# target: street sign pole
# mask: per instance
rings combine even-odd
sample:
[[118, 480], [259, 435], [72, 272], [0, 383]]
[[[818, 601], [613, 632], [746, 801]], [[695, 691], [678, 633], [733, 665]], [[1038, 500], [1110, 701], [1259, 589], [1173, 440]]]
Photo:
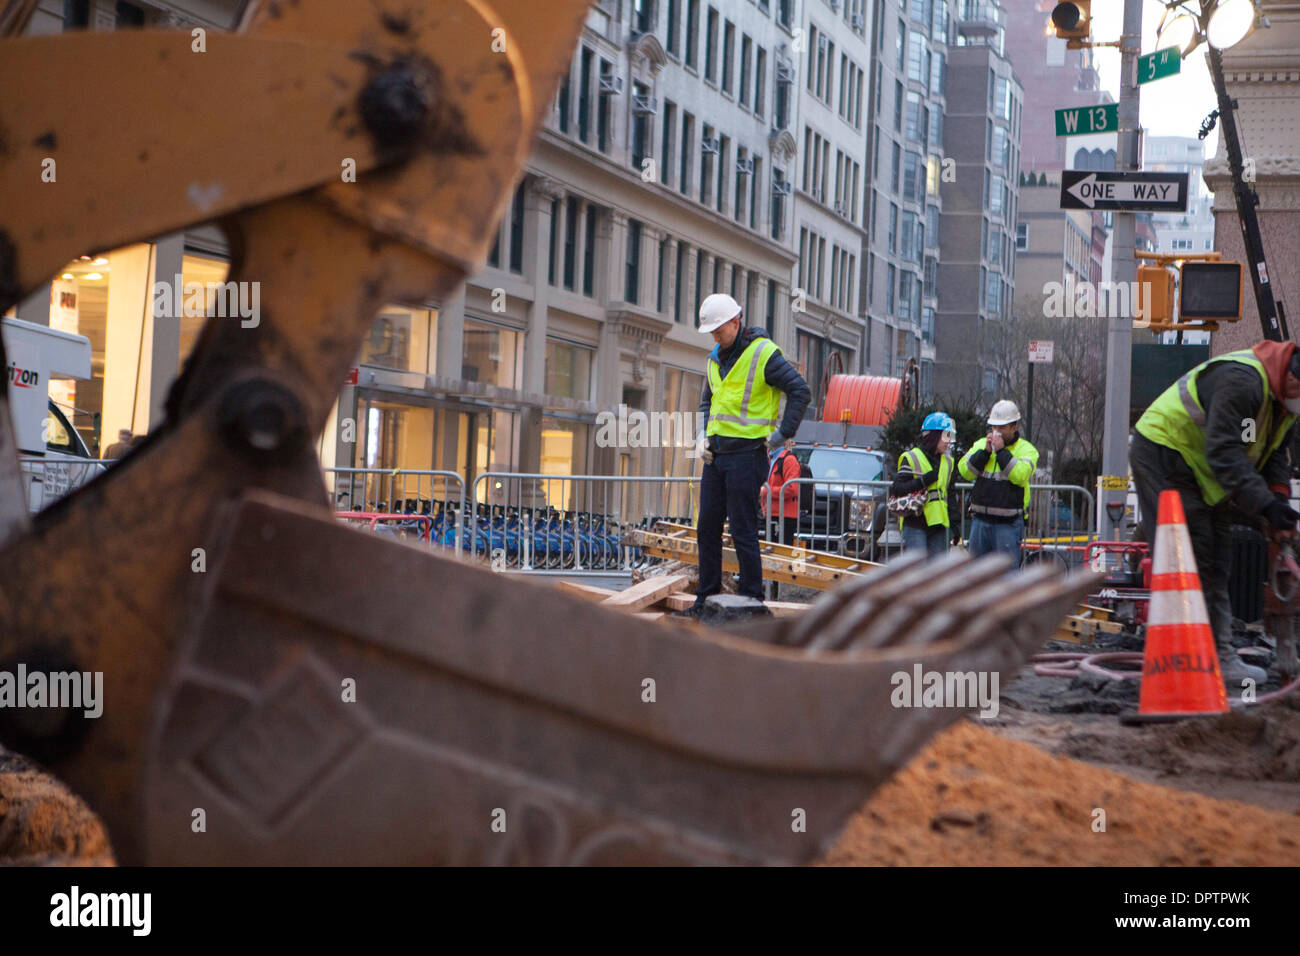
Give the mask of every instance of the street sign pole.
[[[1102, 474], [1128, 476], [1129, 409], [1131, 388], [1131, 347], [1133, 315], [1108, 318], [1107, 369]], [[1120, 96], [1118, 107], [1117, 170], [1137, 171], [1142, 163], [1137, 151], [1140, 122], [1140, 94], [1137, 82], [1137, 64], [1142, 28], [1142, 0], [1125, 0], [1121, 42]], [[1135, 248], [1136, 213], [1115, 212], [1111, 280], [1130, 288], [1136, 279]], [[1103, 490], [1100, 506], [1104, 539], [1122, 540], [1122, 508], [1107, 508], [1108, 504], [1125, 503], [1124, 491]], [[1112, 516], [1116, 511], [1120, 516], [1117, 521]]]
[[1032, 424], [1034, 368], [1036, 363], [1031, 362], [1028, 364], [1027, 381], [1027, 406], [1025, 418], [1026, 418], [1026, 433], [1028, 438], [1032, 441], [1033, 437]]

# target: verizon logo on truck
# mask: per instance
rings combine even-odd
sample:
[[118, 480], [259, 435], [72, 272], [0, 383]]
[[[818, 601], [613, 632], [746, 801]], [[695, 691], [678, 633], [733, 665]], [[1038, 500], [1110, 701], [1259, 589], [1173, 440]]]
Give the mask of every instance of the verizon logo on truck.
[[18, 388], [36, 388], [40, 381], [40, 373], [33, 369], [21, 368], [11, 360], [8, 369], [8, 380], [11, 387]]

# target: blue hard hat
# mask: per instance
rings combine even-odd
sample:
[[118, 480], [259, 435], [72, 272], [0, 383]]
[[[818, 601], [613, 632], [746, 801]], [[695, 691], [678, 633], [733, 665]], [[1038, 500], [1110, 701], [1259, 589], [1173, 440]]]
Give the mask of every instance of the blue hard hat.
[[922, 425], [922, 431], [946, 431], [955, 430], [955, 424], [952, 418], [947, 414], [943, 412], [934, 412], [927, 416]]

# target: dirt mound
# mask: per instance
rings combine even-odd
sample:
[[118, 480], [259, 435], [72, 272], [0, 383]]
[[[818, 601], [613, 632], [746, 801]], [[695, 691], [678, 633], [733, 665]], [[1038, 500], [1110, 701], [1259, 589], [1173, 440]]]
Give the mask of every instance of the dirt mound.
[[107, 835], [98, 817], [77, 797], [56, 779], [25, 758], [0, 747], [0, 865], [111, 865], [113, 861]]
[[[1271, 812], [1248, 804], [1213, 799], [1138, 781], [1118, 773], [1052, 755], [967, 721], [949, 728], [879, 790], [851, 821], [822, 862], [832, 865], [1292, 865], [1300, 858], [1300, 816]], [[1188, 725], [1166, 725], [1160, 730], [1196, 737], [1196, 730]], [[1239, 733], [1247, 734], [1252, 725], [1248, 719]]]

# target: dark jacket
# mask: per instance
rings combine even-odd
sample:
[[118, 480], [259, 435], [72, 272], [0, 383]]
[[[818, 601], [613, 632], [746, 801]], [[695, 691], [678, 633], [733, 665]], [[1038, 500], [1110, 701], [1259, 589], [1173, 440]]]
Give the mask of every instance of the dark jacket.
[[[940, 456], [936, 450], [937, 441], [924, 439], [917, 446], [931, 466], [931, 470], [923, 475], [913, 475], [908, 467], [899, 471], [888, 489], [888, 497], [901, 497], [930, 488], [938, 482], [940, 475]], [[955, 458], [950, 465], [947, 488], [936, 490], [946, 494], [950, 522], [961, 519], [958, 513], [959, 504], [956, 487], [957, 468]], [[930, 526], [923, 514], [908, 514], [903, 516], [903, 526], [925, 530]]]
[[[1197, 379], [1197, 395], [1206, 412], [1205, 449], [1207, 464], [1234, 504], [1247, 515], [1258, 515], [1275, 497], [1268, 485], [1288, 485], [1290, 475], [1288, 453], [1290, 438], [1283, 441], [1258, 472], [1247, 456], [1243, 439], [1243, 421], [1256, 417], [1264, 397], [1260, 374], [1251, 367], [1235, 362], [1220, 362], [1209, 366]], [[1170, 456], [1169, 467], [1195, 488], [1195, 476], [1180, 456]], [[1286, 412], [1275, 399], [1274, 421]]]
[[[765, 368], [765, 380], [768, 385], [785, 393], [786, 397], [785, 409], [780, 426], [781, 433], [788, 439], [794, 437], [811, 399], [810, 389], [796, 368], [778, 351], [768, 361]], [[729, 350], [716, 345], [711, 355], [718, 360], [720, 376], [725, 377], [737, 359], [756, 338], [766, 337], [766, 331], [756, 327], [744, 327]], [[734, 453], [762, 447], [766, 440], [714, 435], [709, 438], [709, 449], [719, 453]], [[700, 413], [707, 422], [711, 406], [711, 388], [706, 375], [699, 407]]]

